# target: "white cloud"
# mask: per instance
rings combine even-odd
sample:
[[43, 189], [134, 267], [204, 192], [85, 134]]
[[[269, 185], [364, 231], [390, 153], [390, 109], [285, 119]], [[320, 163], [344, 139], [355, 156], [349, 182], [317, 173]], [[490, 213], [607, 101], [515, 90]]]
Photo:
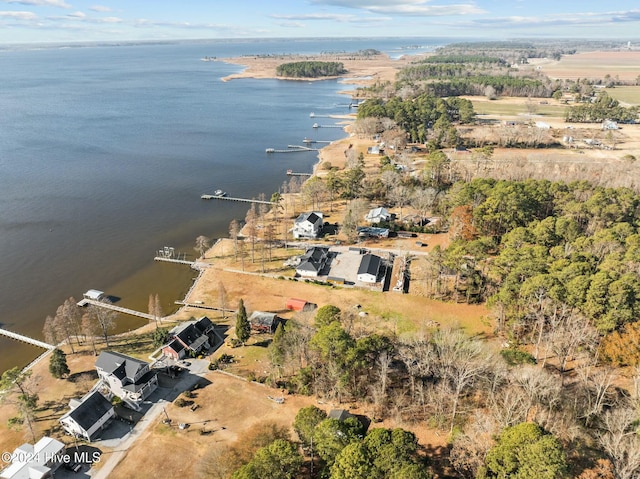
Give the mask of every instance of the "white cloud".
[[417, 16], [435, 16], [466, 15], [486, 13], [485, 10], [478, 7], [473, 3], [465, 3], [445, 5], [432, 4], [430, 0], [312, 0], [312, 4], [323, 5], [329, 5], [364, 10], [372, 13]]
[[0, 17], [5, 18], [11, 18], [21, 20], [33, 20], [37, 18], [37, 15], [32, 12], [26, 11], [0, 11]]
[[2, 0], [6, 3], [12, 3], [33, 6], [49, 6], [63, 8], [71, 8], [71, 5], [67, 4], [64, 0]]
[[68, 17], [76, 18], [81, 19], [85, 18], [86, 16], [87, 15], [80, 11], [79, 11], [72, 13], [68, 14]]
[[101, 5], [94, 5], [89, 8], [89, 10], [97, 12], [104, 13], [111, 12], [112, 10], [110, 7]]
[[317, 14], [303, 14], [297, 15], [275, 14], [269, 16], [272, 18], [283, 20], [300, 21], [314, 21], [319, 20], [339, 22], [347, 22], [358, 19], [352, 15], [330, 14], [323, 14], [319, 13]]

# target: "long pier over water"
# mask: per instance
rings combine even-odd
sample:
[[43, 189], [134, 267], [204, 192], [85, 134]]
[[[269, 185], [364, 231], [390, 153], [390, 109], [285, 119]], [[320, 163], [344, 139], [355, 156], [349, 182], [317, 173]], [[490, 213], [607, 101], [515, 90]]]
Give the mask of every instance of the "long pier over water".
[[91, 305], [108, 309], [121, 313], [139, 317], [147, 319], [151, 321], [157, 319], [156, 316], [146, 313], [141, 312], [126, 308], [117, 306], [111, 303], [104, 302], [85, 298], [77, 303], [79, 306], [83, 307], [87, 305]]
[[278, 205], [279, 203], [268, 201], [259, 200], [242, 198], [238, 198], [218, 195], [203, 194], [200, 199], [208, 200], [215, 199], [220, 200], [224, 200], [242, 202], [261, 204], [274, 205]]
[[0, 327], [0, 335], [1, 335], [42, 348], [44, 349], [51, 350], [55, 349], [56, 346], [47, 343], [42, 341], [37, 340], [33, 338], [10, 331]]

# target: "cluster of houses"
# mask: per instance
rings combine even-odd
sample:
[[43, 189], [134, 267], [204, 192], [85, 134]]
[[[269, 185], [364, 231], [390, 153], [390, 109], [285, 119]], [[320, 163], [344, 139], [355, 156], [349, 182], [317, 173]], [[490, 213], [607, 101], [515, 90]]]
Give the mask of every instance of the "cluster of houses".
[[[114, 351], [103, 351], [97, 359], [95, 365], [98, 376], [98, 381], [91, 391], [79, 400], [74, 399], [70, 403], [70, 410], [60, 418], [60, 424], [67, 433], [91, 442], [99, 436], [101, 432], [116, 415], [112, 400], [116, 397], [120, 399], [124, 405], [135, 411], [140, 411], [144, 402], [158, 387], [157, 372], [152, 368], [150, 363]], [[198, 320], [184, 322], [170, 331], [170, 341], [161, 349], [165, 356], [175, 361], [200, 354], [208, 350], [213, 342], [214, 324], [204, 315]]]

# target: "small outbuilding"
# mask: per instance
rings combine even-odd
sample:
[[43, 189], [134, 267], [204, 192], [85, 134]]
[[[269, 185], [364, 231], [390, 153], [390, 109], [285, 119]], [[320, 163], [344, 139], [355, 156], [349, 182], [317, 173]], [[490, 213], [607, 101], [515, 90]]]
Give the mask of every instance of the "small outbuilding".
[[365, 283], [376, 283], [378, 275], [381, 265], [381, 258], [378, 256], [370, 254], [367, 254], [362, 256], [357, 275], [357, 280]]
[[86, 299], [97, 301], [101, 301], [105, 296], [105, 292], [94, 289], [90, 289], [82, 295]]
[[251, 329], [259, 332], [274, 333], [278, 325], [282, 320], [276, 313], [265, 312], [259, 311], [254, 311], [249, 318], [249, 322], [251, 326]]
[[285, 308], [289, 310], [298, 311], [312, 311], [317, 308], [317, 304], [309, 302], [303, 299], [293, 298], [289, 298], [285, 304]]

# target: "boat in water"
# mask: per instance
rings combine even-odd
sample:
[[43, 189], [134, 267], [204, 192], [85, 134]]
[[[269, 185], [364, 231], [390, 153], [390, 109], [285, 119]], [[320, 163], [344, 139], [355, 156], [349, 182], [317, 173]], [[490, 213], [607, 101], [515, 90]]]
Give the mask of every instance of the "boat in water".
[[227, 193], [220, 189], [218, 189], [214, 191], [213, 196], [219, 197], [223, 197], [227, 196]]

